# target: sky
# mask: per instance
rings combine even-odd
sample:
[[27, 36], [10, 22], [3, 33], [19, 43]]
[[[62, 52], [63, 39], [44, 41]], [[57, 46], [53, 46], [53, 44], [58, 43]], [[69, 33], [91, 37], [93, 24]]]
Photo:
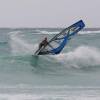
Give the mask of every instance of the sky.
[[0, 0], [0, 27], [65, 27], [70, 25], [81, 19], [85, 22], [87, 28], [88, 27], [100, 27], [100, 21], [99, 23], [100, 15], [100, 0]]

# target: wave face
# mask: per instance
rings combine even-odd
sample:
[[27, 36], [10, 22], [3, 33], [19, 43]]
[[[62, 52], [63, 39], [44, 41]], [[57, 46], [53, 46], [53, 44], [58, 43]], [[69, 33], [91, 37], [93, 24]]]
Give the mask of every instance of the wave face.
[[73, 100], [73, 98], [76, 100], [100, 100], [100, 30], [98, 29], [87, 29], [78, 33], [78, 35], [74, 37], [69, 42], [61, 53], [62, 54], [56, 55], [34, 56], [34, 53], [37, 49], [39, 44], [43, 38], [47, 36], [49, 40], [53, 36], [61, 31], [61, 29], [47, 28], [40, 29], [36, 28], [34, 29], [30, 29], [26, 28], [28, 29], [0, 29], [0, 99], [3, 100], [57, 100]]

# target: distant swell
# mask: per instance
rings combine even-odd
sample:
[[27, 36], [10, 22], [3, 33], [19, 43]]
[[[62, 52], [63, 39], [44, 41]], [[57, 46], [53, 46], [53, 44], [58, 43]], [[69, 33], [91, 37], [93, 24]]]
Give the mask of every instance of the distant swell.
[[[50, 31], [52, 32], [48, 31], [37, 30], [37, 33], [32, 33], [35, 34], [59, 34], [57, 33], [61, 32], [61, 30], [59, 31]], [[100, 30], [96, 30], [98, 31], [81, 31], [77, 33], [80, 34], [93, 34], [98, 33], [99, 35], [100, 31]]]

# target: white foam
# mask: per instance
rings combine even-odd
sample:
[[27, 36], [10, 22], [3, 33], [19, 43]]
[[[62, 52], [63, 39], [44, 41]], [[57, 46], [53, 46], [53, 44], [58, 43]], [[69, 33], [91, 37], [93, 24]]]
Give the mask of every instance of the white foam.
[[63, 63], [68, 63], [66, 64], [70, 66], [68, 67], [73, 66], [79, 68], [83, 65], [86, 66], [95, 66], [96, 64], [96, 66], [100, 65], [100, 53], [98, 49], [93, 47], [83, 46], [81, 46], [77, 48], [73, 51], [66, 53], [57, 55], [55, 58], [60, 61], [65, 62]]
[[11, 53], [15, 55], [18, 54], [16, 55], [21, 54], [33, 54], [34, 50], [37, 48], [37, 44], [33, 45], [34, 44], [29, 44], [27, 41], [23, 40], [20, 36], [21, 33], [18, 31], [14, 31], [16, 32], [11, 32], [9, 33], [10, 39], [10, 43], [12, 50], [11, 52], [13, 52]]
[[80, 31], [79, 34], [91, 34], [100, 33], [100, 31]]
[[100, 87], [80, 87], [82, 86], [78, 87], [76, 85], [76, 87], [64, 85], [63, 86], [61, 85], [42, 86], [33, 86], [22, 84], [18, 85], [10, 86], [3, 86], [5, 85], [1, 86], [0, 84], [0, 90], [3, 90], [1, 91], [0, 92], [0, 100], [60, 100], [58, 99], [65, 100], [73, 100], [73, 97], [76, 100], [99, 100], [100, 98]]
[[0, 94], [0, 100], [74, 100], [72, 99], [77, 100], [100, 100], [100, 96], [99, 95], [91, 94], [86, 94], [87, 92], [85, 94], [83, 93], [79, 93], [75, 92], [77, 93], [73, 95], [73, 93], [68, 92], [70, 93], [64, 92], [66, 93], [57, 94], [53, 93], [55, 94], [49, 94], [51, 93], [46, 94], [48, 93], [44, 94], [24, 94], [26, 93], [20, 94]]
[[42, 31], [40, 32], [43, 34], [58, 34], [59, 32], [58, 31], [54, 32]]
[[37, 30], [37, 33], [32, 33], [35, 34], [58, 34], [60, 32], [57, 31], [53, 31], [55, 32], [51, 31], [53, 32], [47, 31], [43, 31]]

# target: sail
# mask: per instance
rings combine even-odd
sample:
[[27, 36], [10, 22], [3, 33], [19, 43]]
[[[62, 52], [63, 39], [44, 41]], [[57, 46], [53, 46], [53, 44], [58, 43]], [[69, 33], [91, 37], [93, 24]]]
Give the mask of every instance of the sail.
[[38, 55], [53, 54], [59, 54], [63, 49], [67, 43], [71, 38], [73, 36], [78, 33], [82, 28], [83, 30], [83, 28], [85, 25], [83, 21], [81, 20], [72, 25], [67, 28], [63, 29], [60, 33], [56, 35], [50, 40], [49, 40], [47, 45], [41, 48], [34, 53]]

